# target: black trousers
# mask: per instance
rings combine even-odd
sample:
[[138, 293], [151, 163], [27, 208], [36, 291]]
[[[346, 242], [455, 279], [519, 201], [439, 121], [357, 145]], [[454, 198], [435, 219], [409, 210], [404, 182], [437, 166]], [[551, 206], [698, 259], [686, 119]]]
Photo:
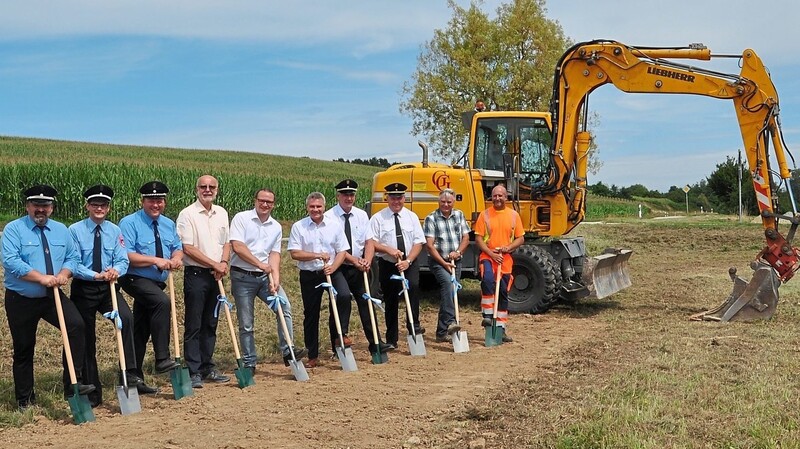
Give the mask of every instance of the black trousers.
[[[403, 287], [402, 281], [390, 279], [392, 275], [400, 275], [394, 263], [379, 259], [379, 281], [384, 295], [386, 326], [386, 342], [397, 346], [398, 338], [398, 321], [400, 304], [405, 310], [405, 300], [402, 291]], [[416, 328], [420, 328], [419, 315], [419, 266], [415, 261], [404, 273], [409, 285], [408, 293], [412, 311], [412, 315]], [[407, 317], [406, 327], [410, 335], [412, 331], [410, 323]]]
[[[94, 404], [102, 403], [102, 385], [100, 379], [96, 356], [96, 313], [112, 312], [113, 308], [109, 283], [104, 282], [83, 281], [75, 278], [72, 282], [71, 291], [72, 300], [81, 316], [85, 326], [85, 352], [84, 381], [88, 384], [93, 384], [96, 388], [95, 392], [88, 395], [88, 399]], [[117, 287], [117, 295], [118, 311], [122, 324], [121, 330], [126, 366], [132, 372], [136, 372], [136, 365], [134, 348], [133, 315], [118, 286]], [[116, 342], [116, 325], [112, 323], [105, 332], [106, 338], [110, 341]]]
[[[373, 331], [368, 302], [362, 297], [366, 293], [363, 272], [354, 266], [350, 265], [342, 265], [339, 269], [348, 285], [357, 305], [359, 315], [366, 338], [369, 343], [369, 349], [371, 353], [376, 351], [375, 342], [373, 336]], [[380, 333], [376, 314], [376, 333]], [[374, 305], [372, 309], [377, 309]]]
[[138, 276], [128, 275], [119, 278], [119, 283], [125, 292], [134, 298], [133, 312], [134, 344], [136, 366], [138, 375], [143, 378], [142, 368], [147, 344], [151, 337], [156, 362], [170, 358], [170, 330], [171, 306], [169, 298], [163, 290], [167, 284]]
[[[33, 360], [38, 323], [42, 319], [60, 329], [55, 303], [52, 297], [29, 298], [21, 295], [14, 291], [5, 289], [5, 309], [13, 346], [13, 363], [12, 368], [16, 400], [20, 404], [35, 403]], [[81, 383], [85, 354], [84, 323], [77, 309], [67, 296], [60, 292], [61, 302], [77, 382]], [[64, 351], [62, 351], [63, 381], [65, 394], [71, 395], [71, 384]]]
[[[220, 293], [217, 282], [209, 268], [186, 266], [184, 272], [184, 299], [185, 307], [184, 330], [184, 356], [191, 374], [207, 374], [216, 367], [212, 359], [215, 348], [218, 318], [214, 316], [218, 302], [217, 297]], [[224, 314], [224, 310], [220, 309], [219, 313]]]
[[[316, 288], [320, 283], [327, 282], [326, 278], [322, 271], [300, 270], [299, 278], [304, 308], [303, 330], [305, 343], [309, 352], [308, 359], [316, 359], [319, 355], [319, 323], [321, 306], [323, 295], [327, 298], [327, 289], [322, 287]], [[351, 309], [351, 294], [347, 283], [339, 270], [331, 275], [332, 284], [336, 290], [336, 303], [343, 336], [349, 332], [349, 321]], [[329, 324], [331, 348], [335, 347], [333, 342], [338, 338], [332, 306], [329, 311]]]

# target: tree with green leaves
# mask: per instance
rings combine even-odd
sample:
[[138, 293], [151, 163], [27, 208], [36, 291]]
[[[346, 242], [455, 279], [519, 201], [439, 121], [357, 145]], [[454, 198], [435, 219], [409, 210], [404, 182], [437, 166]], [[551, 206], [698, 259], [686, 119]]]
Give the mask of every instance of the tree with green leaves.
[[514, 0], [499, 7], [495, 18], [491, 19], [480, 7], [484, 4], [479, 0], [471, 1], [469, 8], [462, 8], [452, 0], [447, 0], [453, 16], [445, 29], [435, 30], [433, 38], [425, 44], [418, 60], [418, 66], [410, 81], [404, 84], [400, 111], [412, 118], [412, 135], [425, 136], [433, 155], [440, 160], [455, 162], [463, 152], [468, 136], [462, 126], [461, 113], [472, 109], [478, 100], [483, 101], [488, 110], [548, 110], [551, 96], [554, 70], [559, 58], [571, 44], [558, 22], [547, 18], [544, 0]]

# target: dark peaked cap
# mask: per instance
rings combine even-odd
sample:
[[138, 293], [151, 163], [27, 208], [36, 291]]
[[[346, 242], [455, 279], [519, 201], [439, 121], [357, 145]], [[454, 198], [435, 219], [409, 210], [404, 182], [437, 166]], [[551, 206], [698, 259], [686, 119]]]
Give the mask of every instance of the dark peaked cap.
[[142, 186], [139, 190], [142, 197], [159, 198], [165, 198], [169, 191], [168, 187], [163, 183], [159, 181], [150, 181]]
[[351, 179], [345, 179], [338, 183], [335, 187], [337, 192], [343, 192], [341, 193], [351, 192], [355, 192], [358, 186], [357, 182]]
[[407, 186], [401, 183], [396, 182], [390, 184], [385, 187], [385, 190], [387, 194], [403, 194], [407, 191]]
[[22, 193], [26, 196], [26, 200], [38, 204], [52, 204], [57, 194], [56, 189], [48, 185], [41, 184], [30, 187]]
[[83, 194], [84, 197], [87, 203], [88, 202], [94, 199], [97, 199], [110, 202], [114, 195], [113, 189], [107, 186], [102, 184], [98, 184], [87, 189]]

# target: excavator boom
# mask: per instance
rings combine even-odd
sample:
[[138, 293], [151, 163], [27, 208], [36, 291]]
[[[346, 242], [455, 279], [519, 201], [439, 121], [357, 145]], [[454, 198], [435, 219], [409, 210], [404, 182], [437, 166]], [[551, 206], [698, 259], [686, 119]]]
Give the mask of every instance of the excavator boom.
[[[595, 89], [605, 84], [612, 84], [622, 91], [632, 93], [689, 94], [731, 100], [734, 106], [767, 242], [766, 247], [756, 256], [753, 279], [748, 283], [732, 274], [735, 286], [732, 296], [715, 310], [699, 315], [706, 318], [727, 321], [735, 317], [748, 319], [769, 318], [774, 312], [777, 301], [777, 285], [790, 279], [800, 267], [800, 252], [790, 244], [798, 223], [796, 204], [792, 204], [791, 228], [787, 239], [778, 230], [779, 219], [784, 218], [779, 212], [777, 197], [778, 185], [774, 183], [770, 161], [770, 143], [778, 166], [776, 172], [780, 181], [790, 188], [791, 172], [788, 165], [780, 127], [778, 95], [767, 70], [755, 52], [749, 48], [737, 56], [741, 62], [741, 73], [727, 74], [678, 63], [675, 59], [713, 60], [716, 56], [704, 46], [697, 44], [684, 48], [657, 48], [631, 47], [615, 41], [597, 40], [575, 45], [563, 55], [555, 71], [551, 113], [553, 135], [551, 172], [541, 190], [544, 195], [563, 191], [569, 218], [562, 232], [567, 232], [582, 221], [584, 215], [587, 172], [586, 159], [590, 140], [584, 120], [588, 111], [588, 95]], [[609, 269], [610, 274], [621, 270]]]

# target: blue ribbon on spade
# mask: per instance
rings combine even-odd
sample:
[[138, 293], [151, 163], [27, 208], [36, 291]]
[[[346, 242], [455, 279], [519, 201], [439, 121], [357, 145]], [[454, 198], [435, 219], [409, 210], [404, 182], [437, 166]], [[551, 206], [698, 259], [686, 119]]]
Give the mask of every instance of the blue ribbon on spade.
[[108, 319], [113, 321], [116, 327], [121, 330], [123, 326], [121, 319], [117, 310], [112, 310], [114, 311], [104, 313], [103, 316]]
[[278, 313], [278, 304], [284, 305], [288, 305], [288, 299], [285, 297], [276, 294], [276, 295], [267, 296], [266, 301], [267, 305], [273, 312]]
[[228, 311], [233, 310], [234, 306], [228, 300], [226, 296], [222, 295], [217, 295], [217, 302], [214, 313], [214, 318], [218, 318], [219, 314], [219, 310], [220, 306], [224, 304], [228, 309]]
[[365, 293], [362, 295], [362, 299], [366, 300], [367, 301], [372, 301], [375, 306], [376, 307], [380, 310], [385, 313], [385, 309], [384, 308], [381, 300], [370, 296], [369, 294]]
[[397, 294], [400, 295], [405, 291], [409, 290], [410, 288], [409, 281], [405, 277], [398, 275], [391, 275], [390, 278], [392, 280], [399, 280], [403, 281], [404, 286], [402, 291]]

